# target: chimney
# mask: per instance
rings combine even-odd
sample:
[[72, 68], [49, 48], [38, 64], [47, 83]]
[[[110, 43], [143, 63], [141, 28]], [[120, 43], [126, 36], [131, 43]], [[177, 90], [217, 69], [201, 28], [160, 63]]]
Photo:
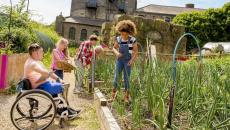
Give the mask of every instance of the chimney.
[[194, 8], [196, 6], [194, 4], [190, 3], [189, 3], [184, 6], [187, 8]]

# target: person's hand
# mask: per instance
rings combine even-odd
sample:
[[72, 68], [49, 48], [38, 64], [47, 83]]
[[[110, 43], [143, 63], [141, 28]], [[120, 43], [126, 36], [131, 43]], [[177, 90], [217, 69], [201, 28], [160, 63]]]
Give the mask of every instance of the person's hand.
[[58, 82], [64, 84], [65, 83], [62, 79], [58, 78], [57, 81]]
[[50, 75], [51, 74], [55, 73], [56, 70], [49, 70]]
[[121, 58], [123, 56], [121, 55], [123, 54], [119, 53], [115, 55], [118, 57], [116, 58]]
[[132, 58], [128, 63], [128, 66], [132, 66], [133, 62]]
[[64, 80], [61, 79], [60, 82], [63, 84], [65, 84]]
[[83, 67], [86, 67], [87, 65], [84, 61], [83, 63]]

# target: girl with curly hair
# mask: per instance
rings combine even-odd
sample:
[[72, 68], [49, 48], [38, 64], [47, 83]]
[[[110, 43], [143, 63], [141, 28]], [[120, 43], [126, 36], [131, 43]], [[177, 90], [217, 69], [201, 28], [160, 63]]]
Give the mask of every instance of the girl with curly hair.
[[116, 63], [115, 70], [113, 87], [114, 87], [112, 91], [112, 102], [115, 98], [117, 93], [118, 81], [118, 79], [122, 73], [123, 71], [123, 76], [125, 92], [124, 100], [125, 102], [129, 102], [129, 89], [130, 85], [129, 84], [131, 71], [131, 67], [133, 64], [137, 56], [138, 52], [138, 48], [137, 44], [136, 39], [134, 36], [136, 33], [136, 26], [132, 21], [128, 20], [122, 20], [124, 21], [120, 21], [116, 26], [116, 30], [121, 34], [117, 37], [116, 37], [113, 48], [113, 51], [117, 58]]

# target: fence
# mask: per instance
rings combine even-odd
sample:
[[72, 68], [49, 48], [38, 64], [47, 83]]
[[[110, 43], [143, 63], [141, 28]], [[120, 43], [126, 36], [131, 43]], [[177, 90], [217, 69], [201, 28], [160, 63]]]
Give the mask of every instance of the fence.
[[20, 53], [22, 54], [3, 55], [0, 56], [0, 73], [1, 71], [0, 89], [4, 89], [8, 87], [9, 87], [9, 83], [13, 81], [16, 82], [20, 80], [22, 78], [24, 70], [24, 64], [27, 58], [28, 58], [28, 54], [24, 53]]

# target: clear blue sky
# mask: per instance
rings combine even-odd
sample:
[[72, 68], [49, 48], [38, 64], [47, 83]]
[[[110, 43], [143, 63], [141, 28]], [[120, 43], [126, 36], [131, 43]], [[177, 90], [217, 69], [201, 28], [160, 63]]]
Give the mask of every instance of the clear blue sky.
[[[68, 16], [70, 13], [71, 0], [30, 0], [30, 5], [29, 9], [35, 14], [37, 14], [33, 16], [34, 21], [35, 20], [44, 23], [49, 24], [55, 21], [55, 17], [61, 13], [59, 12], [62, 12], [64, 16]], [[182, 7], [187, 3], [194, 3], [196, 8], [206, 8], [204, 9], [211, 8], [217, 8], [223, 6], [225, 3], [230, 2], [230, 0], [138, 0], [138, 7], [142, 7], [149, 4], [169, 5], [174, 6], [182, 6]], [[0, 5], [9, 5], [9, 0], [0, 0]], [[15, 4], [20, 0], [12, 0], [13, 2], [13, 4]]]

